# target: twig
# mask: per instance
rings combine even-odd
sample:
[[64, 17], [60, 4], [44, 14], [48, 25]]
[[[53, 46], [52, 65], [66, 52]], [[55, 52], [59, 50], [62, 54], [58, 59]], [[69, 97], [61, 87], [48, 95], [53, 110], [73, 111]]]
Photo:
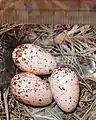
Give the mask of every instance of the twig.
[[94, 100], [94, 101], [91, 105], [89, 109], [88, 109], [84, 115], [80, 120], [88, 120], [88, 118], [92, 110], [94, 110], [94, 109], [96, 106], [96, 100]]
[[7, 91], [4, 92], [3, 95], [5, 107], [6, 119], [7, 120], [9, 120], [9, 114], [8, 105], [7, 98], [9, 89], [8, 87]]
[[80, 117], [75, 113], [72, 114], [72, 115], [76, 120], [80, 120]]
[[1, 90], [0, 92], [0, 102], [2, 110], [3, 111], [4, 110], [3, 103], [1, 97]]
[[66, 120], [70, 120], [70, 114], [66, 114], [66, 119], [65, 117]]
[[53, 118], [47, 116], [35, 115], [38, 119], [39, 118], [50, 120], [53, 120]]
[[34, 119], [32, 120], [36, 120], [36, 119], [35, 115], [31, 114], [30, 110], [24, 105], [24, 107], [27, 112], [30, 116], [32, 118]]
[[0, 35], [2, 35], [2, 34], [11, 30], [16, 27], [23, 25], [21, 24], [13, 24], [13, 25], [7, 28], [4, 28], [0, 30]]
[[57, 114], [53, 111], [51, 111], [53, 110], [49, 108], [45, 110], [55, 119], [53, 120], [62, 120], [60, 116], [57, 115], [59, 114]]
[[[91, 90], [90, 84], [89, 86], [85, 80], [84, 79], [82, 83], [81, 80], [79, 83], [87, 88], [90, 93], [92, 93], [92, 88]], [[83, 82], [84, 82], [84, 83], [83, 84]]]
[[88, 48], [90, 49], [86, 48], [88, 49], [81, 51], [83, 52], [78, 52], [81, 54], [85, 54], [85, 55], [90, 53], [90, 54], [94, 52], [95, 50], [96, 52], [96, 47], [91, 47], [93, 48]]

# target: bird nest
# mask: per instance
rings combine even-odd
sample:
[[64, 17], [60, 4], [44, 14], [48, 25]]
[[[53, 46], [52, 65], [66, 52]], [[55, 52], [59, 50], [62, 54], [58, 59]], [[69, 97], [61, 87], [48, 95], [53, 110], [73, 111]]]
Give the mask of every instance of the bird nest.
[[[7, 25], [0, 26], [0, 120], [54, 120], [95, 120], [96, 118], [96, 63], [95, 65], [96, 57], [96, 26], [84, 25], [59, 25], [61, 24], [53, 25], [11, 25], [5, 24]], [[64, 65], [68, 65], [74, 68], [76, 71], [79, 77], [80, 87], [80, 98], [79, 103], [75, 111], [69, 114], [64, 113], [57, 105], [53, 100], [52, 104], [46, 107], [35, 107], [18, 102], [12, 95], [10, 89], [10, 81], [13, 76], [18, 72], [19, 72], [18, 68], [15, 66], [12, 60], [12, 52], [17, 45], [23, 44], [24, 43], [30, 43], [38, 45], [45, 49], [51, 54], [54, 56], [58, 64], [60, 63]]]

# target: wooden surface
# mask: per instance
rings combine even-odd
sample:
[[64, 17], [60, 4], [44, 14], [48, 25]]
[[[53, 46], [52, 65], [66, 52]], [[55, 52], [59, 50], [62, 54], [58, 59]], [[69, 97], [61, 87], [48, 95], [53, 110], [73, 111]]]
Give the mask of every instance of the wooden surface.
[[94, 24], [96, 23], [95, 21], [96, 17], [95, 13], [96, 9], [96, 0], [6, 0], [1, 0], [0, 3], [0, 23], [35, 23], [39, 24], [41, 23], [46, 24], [50, 23], [54, 24], [59, 23], [67, 24], [72, 23], [72, 24], [77, 23], [90, 24]]

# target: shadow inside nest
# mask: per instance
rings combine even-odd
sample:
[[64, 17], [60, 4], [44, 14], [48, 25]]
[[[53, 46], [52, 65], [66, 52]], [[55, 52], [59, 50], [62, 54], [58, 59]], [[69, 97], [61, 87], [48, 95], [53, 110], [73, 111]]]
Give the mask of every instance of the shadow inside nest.
[[1, 50], [0, 49], [0, 53], [2, 53], [2, 55], [0, 57], [0, 90], [1, 90], [5, 89], [9, 86], [11, 78], [14, 76], [15, 72], [15, 67], [13, 63], [11, 55], [12, 51], [11, 51], [7, 48], [8, 49], [4, 48]]
[[11, 78], [16, 74], [16, 67], [13, 62], [12, 57], [12, 53], [13, 51], [16, 47], [17, 46], [25, 42], [22, 41], [22, 40], [18, 42], [17, 38], [16, 40], [15, 37], [10, 37], [10, 35], [6, 34], [2, 37], [4, 38], [1, 37], [0, 44], [0, 77], [1, 75], [0, 82], [0, 89], [1, 91], [4, 90], [9, 87]]

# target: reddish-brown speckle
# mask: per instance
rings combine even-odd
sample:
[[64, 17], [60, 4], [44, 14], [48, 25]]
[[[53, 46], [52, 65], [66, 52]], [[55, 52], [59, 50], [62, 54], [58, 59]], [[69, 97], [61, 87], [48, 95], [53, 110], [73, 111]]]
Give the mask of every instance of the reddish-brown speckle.
[[23, 92], [18, 92], [18, 94], [22, 93]]
[[16, 92], [16, 89], [13, 90]]
[[17, 83], [18, 82], [13, 82], [13, 85], [16, 85]]
[[22, 86], [18, 85], [19, 88]]
[[52, 69], [49, 69], [50, 74], [52, 71]]
[[60, 90], [65, 90], [65, 88], [64, 87], [60, 87], [59, 85]]
[[66, 84], [68, 81], [65, 81]]
[[38, 50], [41, 52], [41, 49]]
[[31, 84], [31, 82], [28, 82], [28, 84]]
[[25, 63], [28, 65], [29, 60], [28, 63], [26, 60]]
[[27, 59], [23, 58], [21, 59], [24, 61]]
[[15, 58], [15, 62], [16, 64], [20, 64], [19, 60], [17, 59], [19, 58]]
[[27, 97], [28, 97], [28, 95], [24, 95]]
[[16, 54], [16, 58], [23, 56], [22, 55], [21, 51], [23, 50], [21, 49], [17, 49]]
[[69, 70], [65, 70], [65, 73], [69, 72], [67, 71]]
[[30, 101], [27, 102], [30, 104]]
[[59, 78], [59, 76], [55, 77], [58, 78]]
[[40, 98], [39, 101], [42, 101]]

